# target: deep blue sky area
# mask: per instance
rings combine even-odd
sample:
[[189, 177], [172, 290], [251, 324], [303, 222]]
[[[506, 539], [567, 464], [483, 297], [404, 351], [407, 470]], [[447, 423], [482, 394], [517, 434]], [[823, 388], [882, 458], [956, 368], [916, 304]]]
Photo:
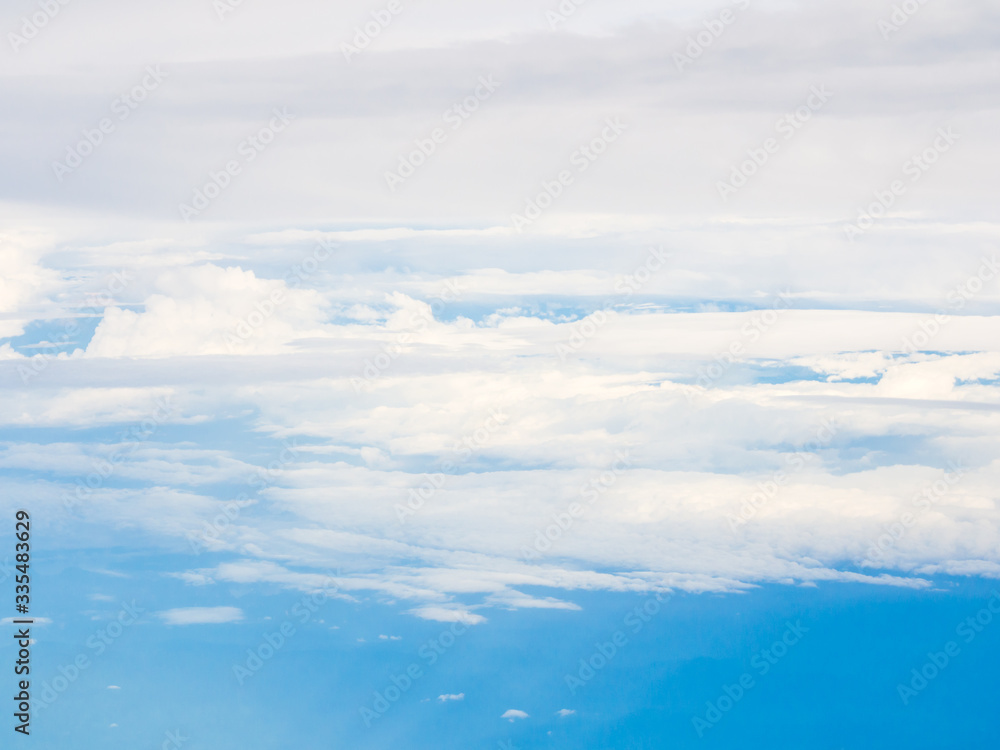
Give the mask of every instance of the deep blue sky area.
[[[35, 564], [37, 607], [61, 624], [36, 627], [32, 672], [35, 695], [51, 698], [45, 689], [81, 653], [88, 663], [50, 706], [33, 717], [33, 745], [44, 748], [156, 748], [176, 729], [189, 749], [318, 748], [496, 748], [509, 741], [517, 748], [814, 748], [819, 749], [988, 747], [1000, 724], [995, 708], [1000, 670], [1000, 621], [957, 629], [999, 597], [988, 580], [940, 579], [928, 590], [842, 583], [801, 586], [768, 585], [742, 594], [680, 594], [665, 596], [572, 592], [567, 598], [581, 610], [490, 610], [487, 622], [465, 628], [413, 618], [400, 603], [322, 600], [304, 625], [294, 608], [305, 595], [220, 584], [198, 587], [162, 576], [183, 559], [130, 555], [127, 578], [100, 572], [122, 565], [122, 554], [89, 554], [82, 567], [42, 557]], [[238, 623], [164, 626], [156, 614], [169, 608], [228, 602], [243, 608], [245, 619]], [[952, 640], [961, 650], [905, 704], [897, 690]], [[233, 668], [288, 622], [296, 630], [240, 684]], [[121, 607], [134, 601], [142, 616], [98, 652], [94, 636]], [[412, 664], [420, 674], [367, 728], [359, 708], [376, 706], [375, 694], [401, 683]], [[500, 717], [510, 708], [529, 714], [511, 721]], [[700, 736], [692, 718], [710, 717]], [[581, 659], [601, 668], [581, 672]], [[441, 701], [438, 696], [460, 694], [464, 699]], [[570, 686], [566, 676], [589, 677]], [[785, 636], [793, 645], [774, 647]]]

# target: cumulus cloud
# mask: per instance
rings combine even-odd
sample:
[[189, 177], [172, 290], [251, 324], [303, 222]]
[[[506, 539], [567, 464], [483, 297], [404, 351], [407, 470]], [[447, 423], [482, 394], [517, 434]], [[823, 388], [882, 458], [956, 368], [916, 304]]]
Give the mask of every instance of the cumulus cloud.
[[529, 718], [529, 714], [521, 710], [515, 709], [509, 709], [503, 713], [501, 717], [507, 719], [511, 722], [513, 722], [517, 719], [524, 719]]
[[253, 272], [234, 267], [224, 268], [208, 264], [166, 272], [156, 280], [157, 292], [144, 299], [143, 310], [138, 312], [117, 307], [107, 309], [86, 350], [88, 357], [163, 357], [183, 354], [274, 353], [293, 340], [320, 334], [324, 300], [313, 291], [289, 288], [283, 280], [258, 279]]
[[459, 693], [457, 694], [443, 694], [438, 696], [438, 700], [442, 702], [455, 701], [462, 701], [465, 697], [465, 693]]

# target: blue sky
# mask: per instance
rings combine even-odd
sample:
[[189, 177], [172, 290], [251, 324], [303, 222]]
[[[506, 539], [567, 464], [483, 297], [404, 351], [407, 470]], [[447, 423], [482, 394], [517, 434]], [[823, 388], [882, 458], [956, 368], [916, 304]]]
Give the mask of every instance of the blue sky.
[[[571, 3], [423, 0], [420, 4], [187, 2], [159, 8], [17, 2], [2, 16], [0, 180], [0, 515], [32, 512], [33, 744], [38, 748], [479, 747], [483, 748], [806, 747], [983, 747], [995, 732], [1000, 526], [997, 503], [1000, 309], [994, 175], [998, 169], [996, 4], [772, 1]], [[0, 524], [0, 578], [14, 559], [13, 521]]]

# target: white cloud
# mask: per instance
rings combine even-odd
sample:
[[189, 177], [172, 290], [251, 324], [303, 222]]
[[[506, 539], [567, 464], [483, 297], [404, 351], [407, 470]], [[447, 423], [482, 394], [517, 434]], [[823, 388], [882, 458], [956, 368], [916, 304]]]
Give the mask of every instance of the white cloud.
[[28, 615], [26, 616], [21, 616], [17, 618], [9, 617], [0, 619], [0, 625], [14, 624], [13, 623], [15, 619], [31, 619], [34, 625], [42, 626], [51, 624], [53, 622], [50, 618], [44, 617], [39, 617], [32, 615]]
[[455, 701], [462, 701], [465, 697], [465, 693], [459, 693], [457, 694], [443, 694], [438, 696], [438, 700], [442, 702]]
[[158, 613], [167, 625], [219, 624], [223, 624], [241, 621], [244, 617], [243, 611], [239, 608], [228, 606], [219, 606], [215, 607], [200, 607], [178, 608], [168, 610]]
[[471, 625], [479, 624], [486, 621], [486, 617], [460, 609], [428, 606], [410, 610], [411, 613], [422, 619], [443, 622], [458, 622]]
[[[861, 581], [874, 585], [926, 586], [934, 574], [995, 576], [1000, 561], [995, 414], [1000, 408], [1000, 288], [991, 280], [960, 310], [949, 305], [949, 293], [968, 280], [998, 235], [990, 182], [1000, 158], [998, 111], [980, 106], [992, 94], [994, 17], [970, 0], [927, 6], [890, 46], [874, 32], [881, 11], [870, 3], [759, 2], [685, 74], [655, 68], [705, 20], [705, 4], [640, 0], [583, 7], [556, 33], [527, 0], [485, 0], [477, 14], [455, 14], [454, 3], [434, 0], [349, 68], [329, 39], [350, 38], [355, 21], [311, 0], [291, 0], [296, 10], [242, 7], [240, 24], [218, 39], [180, 10], [106, 22], [119, 9], [99, 0], [80, 28], [46, 28], [47, 55], [19, 55], [0, 86], [15, 101], [28, 80], [36, 107], [14, 107], [0, 152], [1, 219], [0, 339], [0, 427], [59, 430], [57, 442], [40, 437], [0, 445], [5, 493], [63, 517], [51, 544], [70, 548], [130, 538], [177, 553], [226, 507], [217, 487], [241, 482], [267, 462], [225, 430], [305, 444], [211, 544], [223, 563], [174, 573], [190, 585], [263, 582], [314, 593], [342, 557], [351, 564], [337, 595], [399, 602], [418, 618], [482, 623], [486, 607], [576, 609], [571, 591], [736, 591], [767, 582]], [[133, 38], [146, 39], [140, 55], [164, 61], [172, 91], [62, 185], [17, 165], [47, 163], [55, 152], [51, 123], [80, 121], [65, 76], [82, 97], [112, 100], [105, 81], [135, 54]], [[259, 99], [285, 100], [299, 119], [201, 218], [188, 224], [148, 213], [183, 201], [239, 134], [260, 127]], [[451, 101], [468, 95], [470, 69], [492, 72], [504, 86], [399, 194], [389, 195], [380, 176]], [[934, 134], [945, 101], [961, 140], [861, 241], [847, 243], [841, 227]], [[522, 238], [511, 230], [508, 218], [573, 149], [592, 137], [605, 113], [619, 115], [629, 129]], [[739, 194], [723, 204], [714, 187], [762, 136], [821, 79], [835, 97]], [[120, 443], [93, 441], [77, 428], [127, 428], [148, 419], [154, 398], [170, 395], [178, 410], [70, 512], [62, 503]], [[941, 480], [948, 459], [968, 463], [967, 475], [874, 564], [867, 549], [927, 485]], [[497, 407], [510, 415], [404, 522], [398, 514], [416, 488], [458, 454]], [[798, 450], [809, 456], [738, 530], [727, 523]], [[566, 528], [566, 513], [623, 450], [633, 464]], [[283, 279], [323, 239], [342, 243], [336, 254], [296, 289]], [[671, 260], [631, 296], [620, 289], [652, 245], [668, 248]], [[796, 306], [759, 337], [752, 330], [761, 305], [785, 288]], [[133, 279], [105, 310], [91, 311], [88, 300], [124, 267]], [[688, 387], [735, 343], [747, 349], [710, 387]], [[608, 320], [564, 360], [555, 352], [606, 304]], [[939, 309], [950, 315], [920, 355], [899, 353]], [[841, 426], [833, 444], [806, 449], [818, 424], [833, 415]], [[387, 349], [392, 363], [358, 393], [351, 384]], [[45, 358], [68, 318], [84, 324], [60, 354]], [[261, 322], [235, 347], [231, 334], [257, 310]], [[340, 99], [366, 103], [360, 117], [329, 104]], [[406, 86], [412, 97], [385, 94], [386, 76]], [[450, 282], [461, 294], [444, 306], [436, 297]], [[942, 34], [962, 43], [961, 59], [947, 53]], [[27, 385], [20, 377], [30, 356], [39, 372]], [[603, 66], [616, 75], [585, 78], [586, 71]], [[432, 50], [458, 50], [459, 66]], [[789, 64], [773, 71], [775, 48]], [[303, 16], [329, 21], [300, 29]], [[541, 71], [525, 87], [522, 69]]]
[[290, 288], [282, 281], [258, 279], [253, 272], [234, 267], [224, 268], [208, 264], [174, 270], [163, 274], [156, 281], [157, 292], [144, 299], [144, 310], [140, 312], [114, 307], [107, 309], [86, 351], [88, 357], [162, 357], [187, 354], [276, 353], [294, 339], [320, 335], [323, 299], [314, 291]]
[[524, 719], [529, 718], [529, 714], [523, 711], [516, 709], [509, 709], [500, 717], [507, 719], [511, 722], [513, 722], [517, 719]]
[[561, 717], [566, 717], [575, 714], [576, 712], [575, 710], [565, 709], [561, 709], [555, 713]]

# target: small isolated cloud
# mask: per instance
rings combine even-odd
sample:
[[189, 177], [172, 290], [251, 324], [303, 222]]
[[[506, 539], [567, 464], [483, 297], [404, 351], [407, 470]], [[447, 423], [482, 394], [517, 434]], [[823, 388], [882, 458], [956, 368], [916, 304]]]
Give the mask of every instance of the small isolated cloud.
[[109, 728], [115, 728], [119, 726], [115, 723], [113, 723], [109, 725]]
[[466, 610], [432, 606], [428, 606], [410, 610], [409, 613], [417, 616], [423, 619], [444, 622], [461, 622], [465, 624], [472, 625], [479, 624], [486, 621], [485, 617], [474, 614]]
[[507, 719], [512, 722], [516, 719], [526, 719], [530, 715], [523, 711], [515, 709], [509, 709], [500, 717]]
[[196, 572], [184, 572], [182, 573], [169, 573], [168, 576], [182, 580], [190, 585], [200, 586], [214, 583], [214, 580], [210, 577], [204, 574]]
[[245, 615], [240, 608], [225, 606], [218, 607], [195, 607], [170, 609], [159, 613], [160, 617], [169, 625], [216, 624], [221, 624], [241, 621]]
[[556, 712], [556, 716], [557, 715], [561, 717], [566, 717], [574, 714], [577, 712], [573, 710], [563, 708]]
[[401, 640], [400, 636], [379, 635], [379, 639], [384, 640]]
[[459, 701], [464, 700], [466, 694], [462, 693], [457, 694], [443, 694], [438, 696], [438, 700], [443, 702], [452, 701]]
[[114, 685], [108, 685], [106, 689], [113, 690], [121, 690], [120, 686]]

